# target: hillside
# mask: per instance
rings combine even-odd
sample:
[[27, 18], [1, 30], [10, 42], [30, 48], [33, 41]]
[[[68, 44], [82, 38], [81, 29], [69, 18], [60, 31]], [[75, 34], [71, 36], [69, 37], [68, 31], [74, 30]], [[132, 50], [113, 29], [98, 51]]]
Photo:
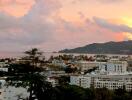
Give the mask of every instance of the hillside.
[[72, 49], [65, 49], [58, 52], [63, 53], [83, 53], [98, 54], [132, 54], [132, 41], [123, 41], [119, 42], [112, 42], [100, 43], [96, 43], [90, 44], [85, 46]]

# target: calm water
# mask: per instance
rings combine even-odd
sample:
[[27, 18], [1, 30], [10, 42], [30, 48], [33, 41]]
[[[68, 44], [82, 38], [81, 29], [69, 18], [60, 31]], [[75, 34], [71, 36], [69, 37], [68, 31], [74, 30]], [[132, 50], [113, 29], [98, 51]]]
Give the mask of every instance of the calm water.
[[[20, 52], [0, 52], [0, 58], [13, 57], [13, 58], [16, 57], [16, 58], [19, 57], [17, 58], [25, 56], [24, 53]], [[65, 54], [70, 55], [79, 56], [77, 55], [82, 55], [93, 56], [97, 54], [88, 54], [84, 53], [86, 54], [80, 53], [82, 54], [78, 53], [68, 53], [70, 54], [66, 53], [56, 53], [46, 52], [42, 54], [46, 57], [47, 60], [50, 56], [56, 56]], [[105, 55], [112, 56], [122, 56], [120, 57], [125, 56], [129, 56], [127, 55], [112, 54], [107, 54]], [[131, 54], [130, 56], [132, 56]]]

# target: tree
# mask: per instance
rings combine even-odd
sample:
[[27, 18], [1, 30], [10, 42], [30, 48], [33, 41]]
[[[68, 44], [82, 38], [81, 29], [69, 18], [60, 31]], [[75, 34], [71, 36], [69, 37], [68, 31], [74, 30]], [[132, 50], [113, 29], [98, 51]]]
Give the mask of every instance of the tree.
[[95, 100], [112, 100], [112, 92], [106, 88], [97, 88], [95, 91]]
[[65, 66], [67, 67], [63, 70], [67, 73], [73, 73], [77, 72], [77, 68], [76, 67], [72, 68], [71, 66]]
[[85, 74], [90, 73], [96, 70], [97, 70], [98, 67], [94, 67], [94, 68], [86, 70], [84, 73]]
[[60, 77], [59, 77], [58, 81], [59, 85], [67, 85], [70, 81], [70, 76], [62, 76]]
[[81, 87], [79, 87], [74, 85], [70, 85], [66, 84], [68, 85], [63, 85], [55, 87], [54, 90], [54, 99], [50, 99], [53, 100], [86, 100], [84, 99], [85, 97], [84, 98], [85, 92], [85, 90]]
[[39, 66], [40, 68], [39, 64], [41, 63], [40, 57], [42, 56], [42, 52], [37, 49], [38, 48], [34, 48], [30, 50], [25, 52], [25, 54], [26, 54], [28, 55], [24, 58], [28, 60], [27, 61], [30, 65], [34, 67], [34, 68]]
[[45, 77], [39, 73], [44, 70], [43, 69], [41, 66], [41, 65], [43, 58], [41, 58], [42, 56], [42, 52], [41, 52], [36, 48], [34, 48], [30, 50], [25, 52], [26, 56], [21, 59], [19, 63], [11, 64], [10, 67], [12, 70], [13, 68], [12, 73], [10, 72], [11, 77], [8, 77], [7, 80], [8, 84], [11, 85], [18, 87], [21, 86], [27, 88], [30, 94], [29, 99], [30, 100], [34, 100], [34, 98], [36, 98], [40, 100], [44, 100], [42, 99], [41, 98], [42, 94], [44, 94], [47, 89], [51, 87], [51, 85], [47, 82], [45, 81], [46, 77]]
[[124, 88], [119, 88], [114, 91], [114, 93], [113, 100], [132, 100], [131, 94], [126, 91], [125, 86], [122, 87]]

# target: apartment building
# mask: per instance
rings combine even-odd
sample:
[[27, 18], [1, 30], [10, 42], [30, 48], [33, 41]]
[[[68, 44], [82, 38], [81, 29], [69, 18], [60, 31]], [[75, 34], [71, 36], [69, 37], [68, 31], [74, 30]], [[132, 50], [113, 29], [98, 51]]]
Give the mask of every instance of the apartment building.
[[70, 79], [70, 83], [71, 85], [75, 85], [86, 88], [90, 88], [91, 80], [91, 78], [86, 76], [71, 76]]
[[125, 73], [127, 71], [127, 67], [128, 65], [127, 61], [120, 61], [116, 59], [112, 59], [107, 62], [99, 62], [93, 61], [95, 62], [85, 61], [80, 61], [76, 63], [76, 65], [79, 70], [83, 72], [86, 71], [90, 69], [97, 68], [99, 72], [102, 71], [104, 71], [108, 73]]
[[0, 71], [8, 72], [8, 70], [7, 66], [8, 66], [10, 65], [5, 62], [0, 62]]
[[75, 85], [80, 86], [84, 88], [88, 88], [92, 86], [96, 88], [101, 88], [105, 87], [111, 90], [114, 90], [120, 88], [124, 88], [128, 91], [131, 91], [132, 89], [132, 74], [122, 74], [118, 75], [120, 74], [110, 75], [111, 74], [104, 75], [94, 74], [96, 75], [92, 74], [87, 74], [89, 75], [79, 76], [71, 76], [70, 80], [70, 84], [73, 85]]
[[117, 89], [120, 88], [126, 88], [127, 91], [131, 91], [132, 89], [132, 75], [126, 74], [122, 75], [124, 74], [118, 74], [116, 75], [93, 75], [90, 77], [94, 80], [91, 81], [91, 85], [92, 85], [96, 88], [101, 88], [105, 87], [111, 90]]
[[99, 67], [100, 64], [105, 62], [99, 62], [85, 61], [80, 61], [76, 63], [78, 69], [82, 71], [83, 72], [84, 71], [88, 71], [86, 70], [92, 69], [96, 67]]
[[100, 63], [99, 65], [99, 69], [100, 71], [103, 70], [109, 74], [110, 73], [125, 73], [127, 70], [128, 63], [125, 61], [114, 60], [110, 60], [110, 61], [104, 63]]

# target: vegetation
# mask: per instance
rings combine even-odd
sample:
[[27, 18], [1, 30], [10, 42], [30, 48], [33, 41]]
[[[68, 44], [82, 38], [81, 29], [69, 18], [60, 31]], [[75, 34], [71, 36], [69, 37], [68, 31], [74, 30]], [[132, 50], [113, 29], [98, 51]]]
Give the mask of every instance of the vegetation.
[[63, 53], [83, 53], [98, 54], [132, 54], [132, 48], [131, 44], [132, 46], [132, 41], [123, 41], [121, 42], [114, 42], [100, 43], [92, 43], [94, 44], [87, 45], [83, 47], [79, 47], [74, 49], [66, 49], [59, 52]]
[[34, 100], [35, 98], [41, 100], [42, 94], [44, 95], [46, 90], [50, 89], [51, 85], [45, 80], [46, 78], [42, 75], [39, 73], [42, 72], [44, 69], [42, 67], [44, 58], [42, 58], [42, 51], [41, 53], [38, 49], [34, 48], [33, 49], [25, 52], [25, 54], [26, 54], [28, 55], [24, 57], [17, 62], [12, 64], [9, 66], [9, 70], [8, 77], [6, 81], [7, 81], [8, 85], [11, 85], [17, 87], [22, 87], [27, 88], [27, 89], [30, 94], [29, 96], [29, 100]]
[[95, 67], [91, 69], [85, 71], [84, 74], [90, 73], [96, 70], [98, 67]]
[[77, 72], [77, 68], [76, 67], [72, 68], [69, 66], [68, 66], [64, 69], [66, 73], [73, 73]]
[[48, 91], [47, 92], [47, 96], [45, 95], [47, 97], [44, 97], [44, 95], [42, 100], [46, 99], [47, 100], [132, 100], [132, 97], [131, 92], [127, 92], [122, 89], [118, 89], [113, 91], [109, 90], [106, 88], [90, 89], [92, 88], [88, 89], [90, 88], [85, 89], [78, 86], [65, 84], [62, 84], [53, 88]]

